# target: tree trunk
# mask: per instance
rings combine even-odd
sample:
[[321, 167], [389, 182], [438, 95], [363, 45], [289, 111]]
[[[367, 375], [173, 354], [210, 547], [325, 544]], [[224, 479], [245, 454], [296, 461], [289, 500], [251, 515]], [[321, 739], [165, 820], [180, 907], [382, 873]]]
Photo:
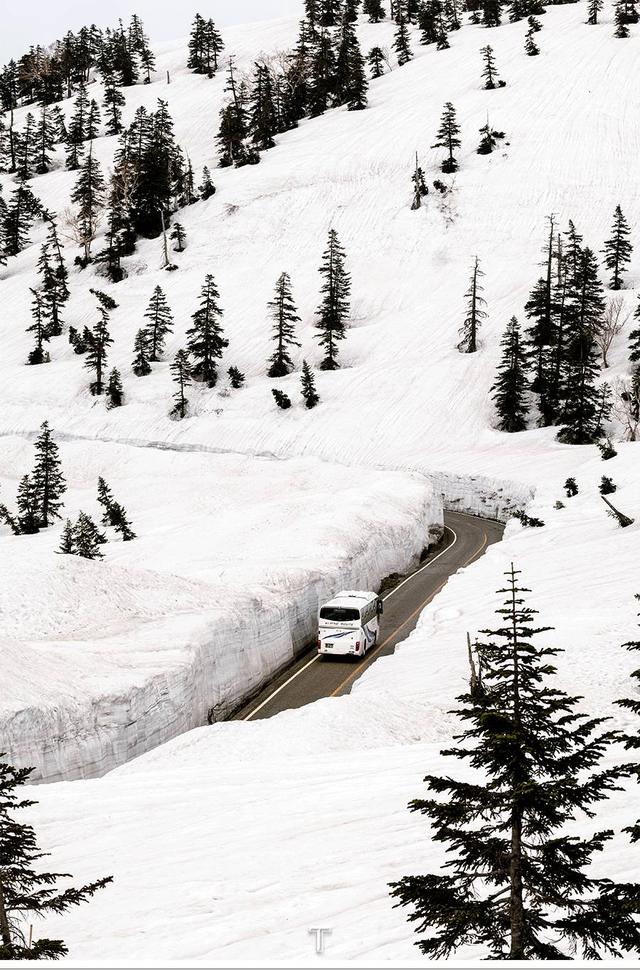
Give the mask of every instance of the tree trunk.
[[0, 878], [0, 938], [4, 947], [10, 948], [12, 944], [11, 932], [5, 902], [2, 881]]
[[[522, 871], [522, 810], [516, 792], [520, 781], [516, 767], [513, 775], [512, 784], [510, 883], [510, 925], [511, 945], [509, 960], [524, 960], [524, 917]], [[517, 615], [518, 607], [516, 593], [516, 576], [513, 564], [511, 564], [511, 574], [510, 578], [511, 592], [512, 648], [514, 677], [513, 684], [513, 708], [514, 726], [520, 731], [519, 658], [519, 646], [517, 624]]]

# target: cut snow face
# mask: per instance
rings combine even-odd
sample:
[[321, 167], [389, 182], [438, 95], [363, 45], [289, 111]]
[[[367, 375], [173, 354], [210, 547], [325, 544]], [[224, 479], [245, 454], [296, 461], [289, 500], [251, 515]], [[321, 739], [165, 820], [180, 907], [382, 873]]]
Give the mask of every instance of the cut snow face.
[[[1, 536], [7, 552], [1, 561], [4, 578], [0, 584], [3, 672], [0, 694], [0, 747], [15, 765], [37, 765], [34, 780], [97, 775], [189, 728], [222, 718], [304, 649], [314, 635], [318, 605], [339, 588], [361, 580], [375, 589], [389, 573], [409, 568], [418, 558], [432, 529], [441, 523], [441, 510], [426, 479], [400, 472], [373, 472], [355, 480], [348, 470], [313, 458], [283, 461], [142, 448], [89, 441], [62, 443], [61, 458], [68, 485], [63, 514], [75, 520], [82, 509], [99, 523], [102, 512], [96, 497], [98, 476], [103, 476], [127, 511], [138, 538], [124, 544], [112, 529], [99, 562], [58, 554], [62, 524], [34, 536]], [[0, 438], [0, 486], [6, 501], [33, 460], [33, 445], [21, 438]]]

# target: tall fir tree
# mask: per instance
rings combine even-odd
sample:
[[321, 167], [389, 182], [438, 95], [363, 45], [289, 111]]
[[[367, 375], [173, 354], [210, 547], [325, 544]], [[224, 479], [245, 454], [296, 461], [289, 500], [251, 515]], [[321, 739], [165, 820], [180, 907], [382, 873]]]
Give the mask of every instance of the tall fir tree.
[[343, 19], [341, 37], [339, 45], [336, 66], [336, 93], [338, 102], [348, 105], [349, 110], [361, 110], [367, 107], [367, 97], [368, 81], [366, 76], [365, 67], [356, 31], [352, 21], [345, 15]]
[[173, 381], [177, 386], [177, 390], [173, 396], [174, 404], [171, 414], [174, 417], [182, 419], [186, 416], [189, 402], [186, 396], [186, 390], [192, 384], [191, 373], [191, 365], [188, 354], [184, 349], [180, 349], [177, 353], [170, 367]]
[[332, 106], [335, 90], [336, 68], [336, 55], [333, 36], [330, 31], [324, 29], [318, 34], [310, 55], [309, 72], [310, 76], [308, 104], [311, 117], [317, 117]]
[[627, 7], [627, 0], [615, 0], [614, 7], [614, 20], [616, 28], [614, 32], [614, 37], [622, 39], [630, 37], [626, 13]]
[[[635, 692], [636, 696], [620, 700], [616, 702], [619, 706], [640, 718], [640, 667], [631, 674], [632, 679], [635, 683]], [[634, 751], [640, 750], [640, 729], [635, 733], [625, 734], [625, 746], [627, 750]], [[633, 843], [640, 842], [640, 817], [627, 830]], [[634, 652], [640, 652], [640, 639], [627, 642], [623, 645], [625, 649]], [[640, 766], [636, 763], [632, 769], [637, 781], [640, 782]], [[640, 595], [636, 595], [636, 599], [640, 601]]]
[[587, 23], [591, 25], [596, 25], [598, 22], [598, 16], [603, 7], [603, 0], [588, 0], [588, 18]]
[[393, 46], [397, 58], [398, 66], [403, 66], [414, 57], [410, 45], [410, 35], [406, 20], [404, 16], [400, 15], [396, 32], [394, 37]]
[[303, 361], [301, 380], [301, 393], [306, 409], [312, 409], [320, 403], [320, 398], [317, 392], [314, 374], [306, 360]]
[[259, 151], [265, 151], [275, 146], [274, 138], [278, 130], [278, 121], [274, 96], [273, 80], [269, 68], [264, 64], [256, 63], [249, 105], [249, 125], [253, 143]]
[[367, 16], [370, 23], [378, 23], [386, 17], [386, 13], [383, 4], [380, 0], [363, 0], [363, 13]]
[[481, 50], [483, 57], [483, 65], [482, 76], [484, 80], [484, 89], [489, 90], [505, 86], [505, 82], [500, 80], [492, 47], [488, 45]]
[[93, 156], [93, 148], [91, 144], [87, 157], [81, 168], [80, 174], [71, 195], [71, 201], [78, 206], [77, 217], [78, 236], [84, 249], [84, 260], [87, 264], [91, 258], [91, 244], [96, 234], [100, 215], [105, 203], [105, 185], [99, 161]]
[[525, 306], [525, 312], [531, 323], [525, 334], [525, 341], [530, 365], [533, 370], [531, 390], [539, 396], [539, 407], [542, 426], [547, 426], [553, 423], [556, 416], [557, 396], [555, 385], [556, 381], [555, 372], [557, 364], [555, 353], [557, 348], [558, 338], [557, 323], [555, 317], [559, 308], [554, 299], [553, 276], [554, 243], [555, 235], [555, 218], [552, 214], [548, 219], [549, 228], [548, 239], [543, 251], [545, 256], [545, 274], [536, 283]]
[[98, 319], [91, 332], [91, 338], [84, 366], [94, 374], [94, 379], [90, 386], [91, 394], [100, 396], [104, 390], [104, 380], [108, 355], [108, 348], [113, 342], [108, 329], [109, 315], [107, 310], [102, 306], [98, 306]]
[[33, 937], [28, 927], [36, 916], [59, 915], [84, 902], [112, 881], [112, 877], [103, 878], [77, 888], [68, 885], [63, 889], [58, 887], [59, 880], [68, 880], [68, 874], [43, 871], [43, 860], [48, 855], [39, 849], [35, 831], [32, 826], [19, 820], [18, 813], [38, 803], [22, 794], [21, 789], [29, 780], [34, 768], [15, 768], [5, 762], [0, 762], [0, 870], [3, 874], [0, 895], [0, 961], [57, 959], [67, 955], [68, 949], [63, 940], [44, 937]]
[[591, 870], [592, 859], [614, 835], [612, 829], [586, 834], [573, 826], [568, 837], [566, 824], [594, 816], [594, 809], [618, 788], [622, 769], [602, 765], [618, 735], [602, 731], [603, 718], [585, 716], [578, 709], [580, 698], [568, 695], [554, 685], [556, 648], [538, 645], [538, 638], [550, 632], [550, 628], [537, 626], [536, 613], [528, 604], [519, 573], [512, 565], [501, 593], [506, 597], [495, 629], [482, 631], [489, 640], [476, 646], [482, 676], [458, 700], [457, 715], [465, 725], [454, 746], [441, 754], [468, 763], [473, 777], [427, 776], [429, 798], [413, 800], [409, 808], [429, 818], [435, 840], [448, 846], [448, 858], [442, 873], [408, 876], [391, 885], [397, 904], [412, 907], [410, 918], [423, 936], [417, 946], [430, 959], [447, 959], [461, 947], [477, 946], [488, 959], [530, 960], [599, 959], [636, 951], [640, 946], [640, 925], [637, 920], [640, 884], [618, 883]]
[[149, 352], [149, 359], [154, 362], [160, 360], [164, 352], [167, 335], [173, 332], [173, 317], [165, 295], [160, 286], [156, 286], [154, 290], [144, 316], [148, 322], [145, 328]]
[[412, 176], [413, 190], [413, 198], [411, 208], [414, 211], [420, 208], [422, 204], [422, 199], [428, 195], [428, 188], [425, 179], [423, 170], [419, 163], [418, 153], [416, 151], [415, 168]]
[[620, 205], [616, 205], [611, 238], [605, 242], [604, 257], [604, 264], [611, 273], [610, 288], [618, 291], [623, 285], [622, 275], [630, 261], [633, 247], [629, 240], [630, 232], [628, 224], [622, 212]]
[[60, 511], [63, 505], [62, 497], [66, 491], [66, 483], [62, 470], [58, 447], [53, 438], [47, 420], [41, 426], [41, 431], [35, 443], [35, 460], [31, 478], [33, 485], [36, 502], [39, 512], [41, 528], [47, 528], [53, 520], [61, 518]]
[[526, 430], [528, 409], [526, 397], [527, 389], [526, 356], [517, 319], [513, 317], [510, 321], [502, 341], [502, 355], [495, 383], [491, 389], [494, 393], [493, 398], [499, 420], [499, 430], [510, 433], [514, 433]]
[[376, 79], [384, 75], [385, 71], [385, 60], [382, 48], [375, 46], [369, 52], [367, 59], [371, 72], [372, 78]]
[[123, 131], [122, 114], [122, 108], [127, 101], [117, 85], [113, 74], [107, 74], [104, 79], [103, 109], [105, 113], [105, 133], [108, 135], [118, 135]]
[[459, 137], [460, 129], [457, 123], [455, 109], [452, 103], [448, 101], [444, 108], [442, 117], [440, 127], [437, 133], [437, 142], [431, 147], [435, 148], [440, 147], [447, 150], [447, 156], [441, 165], [442, 172], [446, 174], [451, 174], [457, 170], [458, 164], [454, 156], [454, 151], [461, 146], [461, 141]]
[[326, 353], [320, 366], [322, 370], [333, 370], [338, 368], [338, 343], [346, 337], [346, 324], [350, 309], [349, 301], [351, 286], [351, 279], [345, 268], [345, 252], [339, 241], [336, 230], [331, 229], [329, 233], [328, 245], [323, 257], [320, 273], [324, 281], [321, 289], [322, 301], [318, 311], [317, 329], [321, 332], [319, 343]]
[[187, 349], [192, 360], [191, 375], [194, 380], [206, 383], [208, 387], [213, 388], [218, 380], [217, 361], [222, 358], [224, 349], [228, 348], [228, 342], [224, 337], [221, 322], [223, 312], [218, 303], [219, 295], [212, 275], [208, 273], [201, 291], [200, 305], [192, 317], [193, 325], [187, 332]]
[[482, 0], [482, 21], [485, 27], [491, 28], [496, 27], [501, 25], [501, 10], [502, 4], [501, 0]]
[[39, 532], [41, 524], [36, 492], [33, 484], [29, 475], [24, 475], [20, 482], [17, 494], [16, 504], [17, 508], [17, 515], [16, 520], [20, 534], [27, 535], [32, 535]]
[[48, 355], [44, 349], [44, 344], [49, 341], [50, 337], [47, 325], [43, 300], [40, 292], [34, 289], [30, 289], [33, 299], [31, 307], [33, 322], [26, 330], [29, 333], [33, 333], [35, 344], [28, 356], [28, 364], [33, 365], [37, 365], [48, 361]]
[[279, 278], [276, 284], [274, 298], [267, 304], [273, 321], [273, 340], [276, 344], [276, 348], [269, 361], [268, 377], [284, 377], [293, 370], [294, 365], [290, 353], [290, 348], [302, 346], [295, 338], [295, 327], [300, 321], [293, 298], [290, 276], [285, 271]]
[[488, 316], [484, 308], [486, 301], [482, 296], [483, 288], [481, 281], [485, 274], [480, 268], [479, 259], [476, 255], [474, 262], [469, 288], [465, 295], [467, 302], [467, 313], [460, 331], [461, 340], [457, 346], [461, 353], [476, 353], [478, 348], [478, 335], [482, 320]]
[[98, 478], [97, 494], [98, 502], [101, 506], [103, 510], [102, 519], [102, 525], [113, 528], [122, 535], [123, 541], [130, 541], [137, 537], [133, 531], [124, 508], [120, 503], [116, 501], [110, 488], [103, 477]]
[[35, 136], [35, 172], [38, 174], [45, 174], [49, 172], [51, 164], [51, 153], [55, 147], [56, 137], [56, 130], [52, 115], [52, 111], [46, 105], [42, 105], [41, 108]]
[[132, 364], [132, 370], [135, 375], [139, 377], [147, 376], [152, 370], [149, 359], [149, 348], [147, 332], [143, 329], [139, 329], [137, 333], [134, 342], [134, 358]]
[[20, 182], [15, 189], [4, 210], [2, 230], [4, 250], [4, 254], [8, 257], [15, 256], [24, 250], [29, 243], [29, 231], [33, 223], [35, 207], [34, 206], [35, 198], [29, 187]]

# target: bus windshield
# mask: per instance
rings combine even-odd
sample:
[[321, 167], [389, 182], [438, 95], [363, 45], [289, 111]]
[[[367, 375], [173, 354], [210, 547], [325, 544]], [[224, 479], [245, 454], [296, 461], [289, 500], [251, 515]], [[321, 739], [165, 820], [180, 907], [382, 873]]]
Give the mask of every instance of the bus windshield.
[[321, 608], [320, 613], [320, 618], [332, 622], [352, 622], [361, 620], [359, 610], [351, 608], [332, 606], [326, 606]]

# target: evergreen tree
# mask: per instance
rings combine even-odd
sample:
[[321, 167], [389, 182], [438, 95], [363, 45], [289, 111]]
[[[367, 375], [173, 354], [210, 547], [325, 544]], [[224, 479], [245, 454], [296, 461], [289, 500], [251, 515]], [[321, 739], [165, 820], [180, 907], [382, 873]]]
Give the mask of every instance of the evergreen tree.
[[36, 158], [36, 128], [34, 116], [29, 112], [26, 117], [24, 127], [20, 134], [16, 144], [16, 160], [18, 176], [23, 182], [31, 178], [35, 170]]
[[513, 317], [508, 326], [501, 344], [503, 351], [496, 381], [491, 390], [495, 392], [493, 398], [499, 418], [498, 426], [501, 431], [512, 433], [526, 430], [528, 407], [526, 401], [527, 380], [526, 375], [526, 359], [517, 318]]
[[66, 555], [72, 555], [76, 553], [74, 529], [71, 520], [67, 518], [61, 537], [61, 541], [58, 552]]
[[275, 146], [274, 137], [278, 129], [278, 124], [271, 73], [266, 65], [256, 63], [251, 97], [249, 107], [249, 123], [252, 134], [252, 141], [258, 150], [265, 151]]
[[411, 207], [414, 211], [420, 208], [422, 204], [422, 199], [428, 195], [428, 189], [425, 180], [423, 170], [419, 164], [418, 154], [416, 152], [416, 160], [415, 169], [412, 176], [413, 190], [413, 199]]
[[596, 25], [598, 22], [598, 15], [603, 7], [603, 0], [588, 0], [588, 18], [587, 23], [591, 25]]
[[203, 166], [202, 183], [198, 186], [198, 190], [202, 199], [205, 200], [215, 194], [216, 190], [211, 178], [210, 170], [207, 166]]
[[107, 362], [108, 348], [113, 342], [108, 329], [109, 316], [107, 311], [103, 306], [98, 307], [99, 318], [92, 331], [85, 364], [86, 368], [94, 373], [96, 379], [90, 384], [91, 394], [96, 395], [102, 395], [104, 388], [104, 376]]
[[103, 507], [102, 525], [112, 527], [123, 536], [123, 541], [130, 541], [136, 537], [129, 522], [125, 511], [122, 505], [116, 501], [111, 490], [103, 477], [98, 477], [98, 503]]
[[171, 416], [183, 419], [186, 415], [189, 403], [185, 395], [185, 391], [191, 384], [191, 367], [188, 355], [185, 350], [179, 350], [175, 357], [173, 362], [170, 367], [174, 382], [178, 389], [173, 397], [175, 403], [171, 413]]
[[521, 0], [512, 0], [508, 5], [509, 22], [512, 23], [522, 20], [525, 15], [527, 4]]
[[122, 381], [120, 373], [117, 368], [113, 368], [110, 373], [108, 379], [106, 393], [109, 408], [114, 408], [122, 406], [124, 402], [124, 395]]
[[71, 887], [60, 890], [57, 886], [58, 880], [67, 879], [69, 875], [42, 871], [42, 859], [48, 855], [40, 850], [33, 827], [18, 820], [15, 813], [30, 808], [37, 803], [21, 794], [20, 788], [28, 782], [33, 768], [15, 768], [6, 763], [0, 763], [0, 869], [2, 873], [2, 890], [0, 894], [0, 961], [57, 959], [67, 955], [68, 950], [62, 939], [33, 938], [27, 928], [35, 916], [64, 913], [72, 907], [83, 903], [112, 881], [112, 877], [103, 878], [79, 888]]
[[85, 132], [85, 140], [92, 141], [100, 136], [100, 132], [101, 116], [99, 107], [96, 101], [93, 98], [90, 102], [87, 117]]
[[141, 329], [137, 332], [134, 344], [134, 359], [132, 363], [132, 369], [134, 374], [139, 377], [145, 376], [151, 373], [152, 368], [149, 362], [149, 353], [148, 336], [145, 330]]
[[303, 361], [301, 380], [301, 392], [306, 408], [311, 409], [315, 407], [320, 401], [316, 388], [314, 375], [306, 360]]
[[100, 547], [107, 542], [106, 536], [101, 533], [89, 515], [88, 515], [81, 510], [73, 530], [73, 540], [75, 548], [75, 554], [82, 558], [90, 560], [103, 559], [103, 554]]
[[555, 219], [553, 215], [548, 218], [549, 228], [548, 241], [543, 250], [545, 257], [545, 275], [538, 280], [525, 306], [526, 317], [532, 322], [526, 332], [525, 338], [530, 364], [534, 370], [531, 388], [539, 397], [539, 404], [542, 426], [550, 426], [556, 417], [558, 390], [556, 386], [559, 379], [557, 372], [560, 363], [557, 356], [560, 352], [560, 337], [558, 324], [554, 318], [554, 312], [562, 310], [559, 301], [554, 299], [553, 284], [553, 266]]
[[285, 410], [291, 408], [292, 404], [291, 400], [287, 394], [278, 389], [272, 389], [272, 394], [274, 398], [276, 404], [280, 409]]
[[217, 361], [222, 357], [224, 349], [228, 346], [228, 342], [223, 336], [223, 329], [220, 322], [223, 312], [218, 304], [219, 293], [216, 288], [213, 276], [209, 273], [202, 288], [200, 306], [192, 317], [194, 325], [187, 332], [187, 349], [193, 361], [190, 373], [194, 380], [206, 383], [212, 389], [217, 381]]
[[357, 23], [358, 17], [358, 9], [360, 4], [360, 0], [343, 0], [344, 6], [342, 15], [344, 23], [345, 19], [349, 24], [353, 24]]
[[528, 16], [527, 21], [530, 31], [534, 33], [538, 32], [543, 28], [540, 22], [535, 16], [531, 15], [532, 16]]
[[440, 0], [426, 0], [419, 9], [418, 16], [418, 25], [421, 31], [420, 43], [424, 45], [434, 44], [438, 42], [440, 29], [439, 22], [441, 7]]
[[605, 242], [604, 259], [605, 266], [611, 273], [610, 289], [617, 290], [622, 289], [622, 274], [630, 261], [633, 248], [629, 240], [630, 231], [626, 220], [619, 205], [617, 205], [615, 211], [611, 238]]
[[533, 37], [533, 30], [529, 29], [525, 36], [525, 53], [529, 56], [535, 56], [539, 54], [540, 50]]
[[309, 88], [309, 111], [312, 118], [318, 116], [331, 107], [335, 90], [336, 60], [333, 37], [329, 31], [323, 29], [318, 35], [310, 57], [309, 72], [310, 77]]
[[41, 247], [40, 256], [38, 260], [38, 269], [41, 279], [41, 288], [39, 292], [44, 314], [47, 319], [46, 329], [49, 337], [58, 336], [62, 333], [62, 309], [68, 295], [64, 296], [64, 291], [49, 252], [49, 245], [46, 241]]
[[570, 331], [566, 346], [562, 391], [563, 403], [562, 418], [563, 426], [558, 435], [559, 440], [572, 444], [586, 444], [594, 442], [600, 436], [603, 417], [596, 381], [599, 375], [598, 355], [594, 334], [604, 311], [602, 287], [597, 274], [597, 262], [592, 251], [586, 247], [582, 252], [581, 264], [570, 299]]
[[602, 476], [601, 481], [599, 486], [599, 490], [601, 495], [606, 495], [615, 493], [617, 491], [617, 487], [611, 478], [607, 476]]
[[78, 233], [84, 249], [84, 260], [87, 264], [91, 258], [90, 252], [91, 244], [96, 234], [99, 218], [105, 202], [105, 185], [98, 159], [94, 158], [91, 146], [87, 157], [71, 195], [71, 201], [78, 206], [77, 219]]
[[46, 528], [52, 523], [53, 519], [61, 519], [60, 510], [63, 504], [62, 497], [66, 490], [66, 482], [62, 472], [58, 446], [53, 439], [49, 424], [45, 421], [41, 426], [41, 432], [35, 443], [35, 462], [31, 477], [37, 507], [39, 511], [41, 528]]
[[106, 118], [105, 131], [107, 135], [119, 135], [123, 129], [121, 108], [125, 105], [126, 99], [118, 87], [113, 74], [107, 74], [104, 79], [104, 89], [103, 106]]
[[575, 478], [569, 477], [566, 481], [564, 486], [567, 497], [573, 497], [578, 494], [579, 489], [578, 488]]
[[475, 257], [469, 289], [465, 295], [467, 301], [467, 315], [460, 330], [461, 339], [457, 348], [463, 353], [475, 353], [478, 348], [478, 333], [482, 320], [488, 315], [483, 308], [486, 304], [486, 300], [482, 296], [483, 288], [480, 281], [484, 274], [479, 265], [479, 258]]
[[211, 79], [218, 69], [219, 58], [224, 46], [223, 40], [212, 19], [206, 21], [200, 15], [196, 14], [192, 27], [189, 43], [189, 57], [187, 66], [197, 74], [205, 75]]
[[236, 79], [234, 59], [229, 58], [228, 76], [225, 91], [231, 96], [231, 100], [222, 108], [220, 116], [220, 128], [216, 139], [219, 150], [219, 167], [241, 166], [255, 162], [259, 160], [255, 153], [249, 151], [246, 144], [248, 133], [247, 113], [244, 98]]
[[268, 376], [273, 378], [285, 376], [293, 370], [294, 364], [289, 352], [290, 348], [302, 346], [295, 338], [295, 326], [300, 320], [293, 298], [290, 278], [285, 271], [278, 279], [273, 300], [268, 303], [271, 317], [274, 323], [272, 339], [276, 342], [276, 350], [269, 359], [270, 366], [268, 370]]
[[363, 13], [367, 16], [370, 23], [378, 23], [385, 18], [386, 14], [381, 0], [363, 0]]
[[496, 629], [482, 631], [491, 641], [477, 645], [483, 679], [459, 698], [458, 716], [466, 727], [444, 756], [458, 758], [470, 765], [478, 779], [427, 776], [430, 797], [412, 801], [410, 808], [429, 817], [436, 841], [447, 844], [449, 856], [444, 873], [406, 877], [391, 885], [398, 904], [412, 907], [411, 917], [420, 932], [433, 931], [417, 945], [431, 959], [446, 959], [461, 946], [480, 946], [492, 960], [568, 960], [575, 951], [586, 960], [632, 952], [640, 947], [640, 926], [636, 920], [640, 886], [600, 877], [589, 868], [592, 858], [614, 836], [612, 830], [566, 835], [566, 824], [581, 816], [592, 817], [595, 807], [615, 791], [625, 769], [604, 767], [601, 762], [619, 736], [613, 731], [601, 733], [602, 718], [589, 718], [577, 711], [578, 700], [553, 686], [555, 648], [538, 646], [537, 638], [551, 631], [538, 625], [514, 566], [507, 572], [506, 597]]
[[349, 110], [361, 110], [367, 107], [367, 99], [368, 81], [366, 76], [364, 60], [361, 51], [356, 31], [352, 23], [346, 15], [343, 19], [342, 33], [338, 51], [336, 67], [336, 92], [339, 103], [347, 104]]
[[333, 370], [338, 368], [338, 342], [345, 338], [346, 323], [350, 308], [349, 300], [351, 284], [351, 279], [345, 268], [345, 253], [338, 239], [337, 232], [332, 228], [329, 233], [328, 243], [320, 270], [324, 282], [321, 289], [322, 301], [318, 311], [317, 329], [321, 331], [320, 346], [324, 348], [325, 356], [320, 366], [322, 370]]
[[484, 26], [489, 28], [500, 26], [501, 22], [501, 0], [483, 0], [482, 5], [482, 18]]
[[231, 386], [234, 389], [239, 389], [245, 384], [245, 374], [240, 371], [237, 367], [231, 366], [228, 370], [228, 374]]
[[333, 27], [338, 25], [341, 11], [341, 0], [319, 0], [320, 10], [320, 23], [322, 27]]
[[89, 100], [85, 82], [81, 81], [78, 86], [76, 98], [74, 104], [74, 110], [67, 128], [67, 169], [76, 171], [80, 166], [83, 150], [83, 144], [86, 139], [87, 119], [89, 108]]
[[486, 124], [480, 130], [481, 140], [476, 153], [483, 155], [491, 154], [496, 148], [499, 142], [504, 136], [504, 132], [492, 130], [488, 117]]
[[627, 0], [616, 0], [614, 5], [615, 9], [614, 21], [616, 26], [614, 37], [623, 39], [624, 38], [628, 38], [630, 34], [628, 27], [626, 14]]
[[33, 223], [34, 207], [35, 198], [28, 187], [21, 182], [16, 188], [4, 211], [2, 230], [2, 236], [4, 236], [4, 254], [9, 257], [17, 255], [24, 250], [29, 243], [28, 233]]
[[145, 329], [149, 360], [154, 362], [160, 360], [164, 352], [166, 336], [173, 331], [173, 317], [165, 295], [160, 286], [156, 286], [144, 315], [148, 322]]
[[482, 75], [485, 82], [484, 89], [492, 89], [505, 86], [505, 82], [499, 79], [499, 74], [496, 66], [492, 46], [488, 45], [480, 51], [484, 60]]
[[629, 334], [630, 348], [629, 358], [631, 362], [636, 362], [640, 361], [640, 301], [634, 315], [634, 319], [638, 321], [638, 326]]
[[442, 162], [441, 169], [443, 173], [451, 174], [457, 170], [458, 165], [453, 153], [455, 149], [460, 147], [461, 143], [459, 136], [460, 129], [456, 120], [455, 108], [449, 101], [445, 106], [442, 117], [440, 127], [437, 133], [437, 142], [431, 147], [435, 148], [440, 147], [446, 149], [448, 153], [447, 158]]
[[372, 77], [375, 79], [381, 77], [385, 72], [385, 64], [384, 53], [380, 47], [376, 46], [371, 49], [367, 58], [371, 71]]
[[38, 533], [40, 528], [40, 515], [37, 503], [37, 498], [36, 491], [29, 475], [24, 475], [20, 483], [17, 495], [17, 522], [20, 534], [29, 535]]
[[186, 247], [185, 245], [186, 241], [186, 233], [181, 224], [177, 222], [173, 224], [170, 236], [175, 245], [174, 246], [174, 250], [180, 253], [182, 253]]
[[51, 110], [44, 104], [41, 108], [38, 124], [35, 135], [34, 157], [35, 171], [38, 174], [45, 174], [50, 171], [51, 159], [51, 153], [54, 148], [55, 144], [56, 129], [54, 123]]
[[163, 221], [167, 223], [171, 212], [174, 192], [176, 148], [172, 121], [166, 101], [158, 99], [156, 111], [151, 118], [142, 118], [138, 135], [137, 163], [134, 167], [135, 176], [131, 192], [131, 209], [134, 229], [141, 235], [151, 238], [158, 237], [162, 233]]
[[45, 311], [41, 295], [36, 289], [29, 289], [33, 297], [32, 308], [33, 323], [27, 328], [27, 332], [34, 333], [35, 345], [28, 357], [28, 363], [32, 365], [41, 364], [48, 361], [49, 357], [44, 350], [44, 343], [49, 341], [49, 333], [46, 322], [45, 315]]
[[394, 37], [393, 48], [396, 54], [398, 66], [403, 66], [412, 59], [413, 55], [410, 45], [410, 39], [409, 32], [405, 18], [402, 14], [398, 21], [398, 26]]

